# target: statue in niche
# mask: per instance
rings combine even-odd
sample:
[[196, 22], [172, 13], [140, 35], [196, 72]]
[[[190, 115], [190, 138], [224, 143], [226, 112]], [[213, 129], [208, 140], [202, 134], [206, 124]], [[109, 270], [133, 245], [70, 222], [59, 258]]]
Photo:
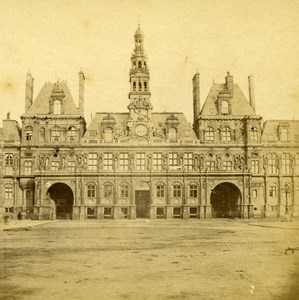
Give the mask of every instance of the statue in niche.
[[199, 166], [199, 158], [197, 154], [194, 154], [193, 161], [193, 168], [194, 170], [198, 170]]
[[217, 155], [216, 158], [216, 168], [217, 170], [221, 170], [222, 168], [221, 159], [221, 155]]
[[267, 170], [268, 166], [268, 157], [267, 156], [263, 156], [263, 167], [265, 171]]
[[134, 168], [134, 154], [131, 154], [130, 157], [129, 161], [130, 163], [130, 170], [133, 170]]
[[99, 170], [101, 170], [103, 167], [103, 157], [104, 156], [100, 155], [99, 154], [98, 165]]
[[168, 158], [167, 154], [164, 154], [163, 157], [162, 166], [164, 170], [167, 170], [168, 168]]
[[152, 170], [152, 156], [150, 153], [147, 157], [147, 168], [149, 171]]
[[200, 158], [200, 162], [199, 166], [200, 170], [203, 170], [204, 168], [204, 158], [201, 154]]
[[119, 155], [115, 154], [113, 156], [113, 167], [115, 171], [118, 167], [118, 156]]

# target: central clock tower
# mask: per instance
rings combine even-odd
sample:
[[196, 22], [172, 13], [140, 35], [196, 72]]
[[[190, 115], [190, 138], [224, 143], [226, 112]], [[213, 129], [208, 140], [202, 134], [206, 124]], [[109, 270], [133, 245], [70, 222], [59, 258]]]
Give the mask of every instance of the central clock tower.
[[131, 57], [131, 68], [129, 73], [130, 79], [130, 91], [129, 96], [130, 102], [128, 106], [129, 112], [129, 119], [128, 124], [129, 132], [131, 136], [139, 139], [150, 139], [153, 126], [151, 119], [152, 105], [150, 102], [150, 95], [149, 78], [150, 80], [148, 65], [148, 60], [146, 55], [144, 51], [144, 36], [139, 26], [134, 36], [135, 42], [135, 47]]

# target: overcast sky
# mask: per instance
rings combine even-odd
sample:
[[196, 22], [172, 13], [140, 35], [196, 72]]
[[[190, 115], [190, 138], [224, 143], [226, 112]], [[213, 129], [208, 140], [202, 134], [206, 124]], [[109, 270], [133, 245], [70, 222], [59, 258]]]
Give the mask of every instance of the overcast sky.
[[229, 1], [223, 0], [157, 1], [137, 0], [117, 1], [100, 1], [30, 0], [24, 1], [6, 0], [0, 2], [0, 59], [1, 63], [0, 90], [0, 119], [5, 118], [7, 112], [11, 111], [11, 118], [18, 118], [24, 112], [25, 78], [26, 72], [30, 70], [34, 78], [34, 96], [35, 98], [45, 81], [67, 80], [74, 99], [78, 105], [78, 73], [81, 67], [86, 75], [85, 96], [85, 116], [89, 124], [91, 113], [103, 111], [126, 112], [128, 103], [130, 58], [134, 45], [134, 34], [140, 22], [145, 38], [145, 50], [149, 58], [151, 99], [155, 111], [173, 111], [184, 112], [191, 123], [192, 119], [192, 78], [197, 68], [201, 77], [201, 104], [203, 104], [213, 80], [222, 83], [228, 70], [234, 77], [234, 82], [239, 84], [244, 93], [248, 98], [248, 75], [252, 73], [255, 77], [257, 113], [268, 119], [298, 119], [299, 109], [299, 1], [287, 0], [243, 0]]

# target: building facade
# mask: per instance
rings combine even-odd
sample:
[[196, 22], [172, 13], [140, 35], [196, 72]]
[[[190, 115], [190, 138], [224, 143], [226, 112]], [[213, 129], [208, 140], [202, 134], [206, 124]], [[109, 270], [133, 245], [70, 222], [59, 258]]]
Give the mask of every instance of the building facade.
[[151, 100], [148, 60], [144, 48], [144, 36], [139, 27], [134, 36], [135, 44], [129, 73], [130, 89], [127, 110], [123, 113], [97, 112], [87, 128], [84, 116], [84, 90], [85, 78], [83, 72], [79, 71], [79, 104], [77, 108], [66, 82], [45, 83], [34, 101], [33, 96], [33, 76], [26, 74], [25, 111], [21, 118], [21, 125], [7, 115], [0, 132], [0, 215], [15, 218], [20, 216], [37, 219], [58, 219], [153, 218], [196, 218], [203, 219], [224, 217], [229, 218], [271, 217], [288, 215], [299, 216], [299, 121], [289, 120], [265, 121], [255, 112], [254, 84], [253, 77], [249, 75], [249, 102], [238, 85], [233, 82], [233, 76], [228, 73], [223, 84], [213, 84], [201, 109], [200, 100], [200, 76], [197, 72], [193, 78], [193, 104], [194, 118], [192, 127], [181, 112], [154, 112]]

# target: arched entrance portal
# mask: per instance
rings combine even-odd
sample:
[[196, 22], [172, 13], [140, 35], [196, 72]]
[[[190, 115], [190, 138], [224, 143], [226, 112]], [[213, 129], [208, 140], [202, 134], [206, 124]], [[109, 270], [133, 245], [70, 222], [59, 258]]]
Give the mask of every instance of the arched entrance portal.
[[212, 213], [212, 217], [217, 218], [231, 218], [240, 217], [241, 192], [238, 187], [231, 183], [222, 183], [218, 185], [212, 190], [211, 197]]
[[71, 189], [67, 184], [61, 183], [55, 183], [49, 188], [48, 193], [50, 197], [50, 199], [54, 201], [55, 205], [56, 219], [71, 219], [72, 215], [73, 203], [73, 193]]

